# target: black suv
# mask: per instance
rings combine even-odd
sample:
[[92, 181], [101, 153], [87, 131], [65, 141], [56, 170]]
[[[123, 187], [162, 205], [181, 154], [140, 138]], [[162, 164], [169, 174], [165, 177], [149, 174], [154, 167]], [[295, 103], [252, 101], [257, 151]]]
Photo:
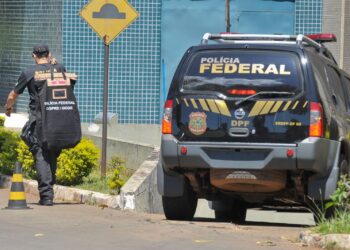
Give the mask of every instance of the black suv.
[[158, 168], [158, 189], [162, 197], [164, 211], [167, 219], [189, 220], [193, 218], [196, 209], [198, 197], [208, 199], [218, 219], [229, 217], [233, 220], [243, 220], [247, 209], [250, 205], [269, 204], [279, 201], [289, 201], [303, 204], [306, 196], [318, 201], [327, 200], [334, 191], [341, 174], [349, 174], [350, 138], [350, 76], [338, 67], [336, 62], [323, 43], [337, 40], [333, 34], [302, 35], [294, 36], [277, 35], [205, 34], [201, 44], [188, 49], [182, 59], [173, 78], [165, 105], [162, 129], [161, 153]]

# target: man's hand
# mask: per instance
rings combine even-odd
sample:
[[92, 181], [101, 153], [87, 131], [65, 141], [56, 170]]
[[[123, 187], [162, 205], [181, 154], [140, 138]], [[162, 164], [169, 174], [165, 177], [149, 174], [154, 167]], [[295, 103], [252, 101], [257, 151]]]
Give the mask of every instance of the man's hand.
[[6, 109], [6, 113], [5, 111], [6, 116], [10, 117], [13, 110], [13, 106], [18, 96], [18, 94], [13, 90], [9, 93], [5, 107]]
[[50, 58], [50, 62], [52, 65], [56, 65], [58, 62], [56, 58], [52, 57]]
[[6, 113], [5, 111], [6, 116], [10, 117], [13, 110], [13, 107], [9, 107], [11, 108], [6, 108]]

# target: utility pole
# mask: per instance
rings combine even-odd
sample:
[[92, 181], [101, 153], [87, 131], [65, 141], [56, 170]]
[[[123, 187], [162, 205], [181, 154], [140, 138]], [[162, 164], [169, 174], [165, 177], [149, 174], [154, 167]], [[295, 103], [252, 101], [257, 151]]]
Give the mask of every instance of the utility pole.
[[225, 14], [226, 28], [226, 32], [230, 32], [231, 25], [230, 20], [230, 0], [224, 0], [226, 1], [225, 4]]

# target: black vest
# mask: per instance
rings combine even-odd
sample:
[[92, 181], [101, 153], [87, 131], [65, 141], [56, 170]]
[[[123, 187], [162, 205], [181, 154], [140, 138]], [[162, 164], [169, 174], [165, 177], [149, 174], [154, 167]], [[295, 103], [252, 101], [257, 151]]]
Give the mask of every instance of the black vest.
[[51, 67], [50, 77], [42, 80], [42, 86], [39, 92], [37, 105], [36, 106], [36, 133], [38, 137], [39, 145], [47, 149], [58, 149], [72, 148], [80, 142], [82, 134], [81, 131], [81, 125], [79, 112], [70, 78], [63, 72], [55, 73], [53, 71], [53, 67]]

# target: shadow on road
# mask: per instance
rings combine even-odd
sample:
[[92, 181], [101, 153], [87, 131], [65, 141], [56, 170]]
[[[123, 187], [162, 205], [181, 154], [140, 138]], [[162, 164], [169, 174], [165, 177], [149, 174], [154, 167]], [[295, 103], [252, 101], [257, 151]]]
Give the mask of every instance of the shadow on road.
[[[64, 202], [54, 202], [54, 206], [64, 206], [77, 205], [81, 205], [84, 203], [80, 203]], [[34, 205], [41, 206], [37, 203], [39, 202], [31, 202], [26, 204], [30, 205]]]
[[241, 226], [252, 226], [271, 227], [302, 227], [307, 228], [311, 226], [300, 224], [281, 223], [269, 222], [256, 222], [252, 221], [236, 222], [229, 220], [218, 220], [209, 218], [205, 218], [197, 217], [192, 220], [192, 222], [199, 222], [199, 223], [203, 222], [208, 223], [206, 222], [212, 223], [225, 224], [230, 223]]

